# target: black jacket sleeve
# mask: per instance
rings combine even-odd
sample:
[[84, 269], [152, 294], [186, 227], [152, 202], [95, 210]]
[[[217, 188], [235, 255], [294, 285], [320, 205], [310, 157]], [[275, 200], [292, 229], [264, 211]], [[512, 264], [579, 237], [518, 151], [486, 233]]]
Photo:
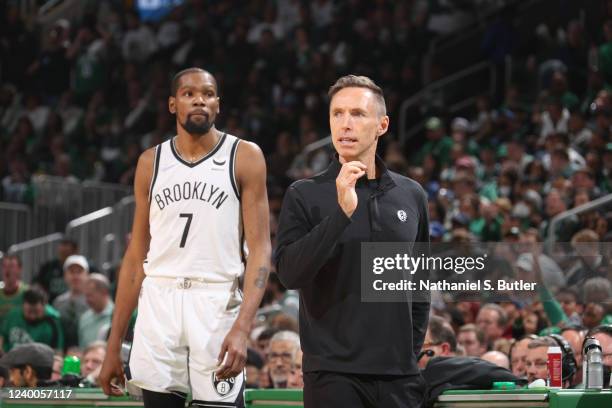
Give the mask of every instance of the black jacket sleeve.
[[312, 226], [308, 219], [307, 205], [301, 194], [294, 186], [290, 186], [285, 195], [278, 223], [277, 240], [277, 248], [275, 252], [275, 260], [277, 272], [280, 280], [284, 286], [290, 289], [299, 289], [309, 284], [334, 251], [337, 241], [346, 227], [351, 221], [336, 202], [337, 209], [330, 215], [322, 219], [318, 225]]
[[[430, 305], [430, 300], [429, 293], [419, 296], [420, 299], [412, 304], [413, 340], [413, 351], [417, 357], [421, 350], [424, 340], [428, 324]], [[429, 223], [427, 199], [425, 193], [421, 190], [421, 195], [419, 201], [419, 222], [418, 233], [416, 241], [422, 245], [426, 246], [427, 251], [426, 256], [430, 255], [429, 246], [430, 241], [429, 228]], [[427, 279], [430, 271], [424, 270], [420, 274], [422, 279]]]

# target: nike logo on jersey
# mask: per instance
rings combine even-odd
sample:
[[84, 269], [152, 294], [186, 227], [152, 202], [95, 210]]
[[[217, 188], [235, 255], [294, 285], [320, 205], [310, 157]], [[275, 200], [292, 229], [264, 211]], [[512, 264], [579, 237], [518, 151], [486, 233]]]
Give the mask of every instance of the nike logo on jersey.
[[219, 166], [221, 166], [225, 164], [226, 162], [226, 160], [220, 161], [216, 161], [218, 160], [212, 159], [213, 163]]

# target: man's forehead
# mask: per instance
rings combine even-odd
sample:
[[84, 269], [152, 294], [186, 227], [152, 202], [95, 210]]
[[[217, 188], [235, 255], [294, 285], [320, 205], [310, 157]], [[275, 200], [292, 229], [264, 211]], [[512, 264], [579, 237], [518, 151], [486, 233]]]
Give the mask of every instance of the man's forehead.
[[348, 87], [340, 90], [334, 95], [331, 101], [331, 107], [344, 107], [344, 105], [353, 105], [357, 106], [366, 105], [370, 103], [374, 102], [374, 93], [370, 90], [366, 88], [358, 87]]
[[182, 75], [179, 79], [178, 89], [185, 87], [196, 87], [205, 88], [212, 87], [217, 91], [217, 85], [216, 81], [212, 75], [206, 72], [190, 72]]

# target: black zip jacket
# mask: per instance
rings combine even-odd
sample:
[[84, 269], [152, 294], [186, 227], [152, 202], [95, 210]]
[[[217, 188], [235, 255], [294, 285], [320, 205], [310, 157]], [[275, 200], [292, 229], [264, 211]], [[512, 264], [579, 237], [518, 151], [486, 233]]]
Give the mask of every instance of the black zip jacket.
[[[381, 178], [375, 180], [359, 179], [356, 185], [358, 205], [351, 218], [347, 217], [337, 202], [336, 179], [341, 166], [336, 157], [326, 171], [316, 176], [293, 183], [286, 192], [280, 215], [275, 256], [277, 272], [282, 283], [289, 289], [300, 289], [300, 329], [304, 372], [327, 371], [366, 374], [397, 375], [411, 375], [419, 373], [416, 358], [422, 346], [428, 322], [429, 303], [361, 303], [360, 242], [429, 242], [429, 232], [426, 194], [419, 184], [408, 178], [387, 170], [381, 159], [377, 156], [376, 163]], [[407, 222], [401, 222], [397, 216], [400, 209], [407, 213]]]

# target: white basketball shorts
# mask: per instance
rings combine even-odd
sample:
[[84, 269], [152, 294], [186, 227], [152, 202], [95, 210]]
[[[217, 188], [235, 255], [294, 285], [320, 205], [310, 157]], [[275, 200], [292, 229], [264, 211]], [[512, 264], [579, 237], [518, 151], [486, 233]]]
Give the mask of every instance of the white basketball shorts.
[[229, 407], [240, 406], [243, 400], [244, 372], [231, 380], [219, 380], [214, 376], [222, 343], [238, 315], [241, 296], [232, 282], [224, 283], [209, 283], [181, 278], [146, 277], [143, 282], [138, 305], [138, 316], [136, 321], [133, 344], [129, 359], [129, 373], [126, 373], [131, 384], [150, 391], [166, 393], [175, 392], [187, 394], [191, 391], [193, 400], [202, 406], [219, 407]]

